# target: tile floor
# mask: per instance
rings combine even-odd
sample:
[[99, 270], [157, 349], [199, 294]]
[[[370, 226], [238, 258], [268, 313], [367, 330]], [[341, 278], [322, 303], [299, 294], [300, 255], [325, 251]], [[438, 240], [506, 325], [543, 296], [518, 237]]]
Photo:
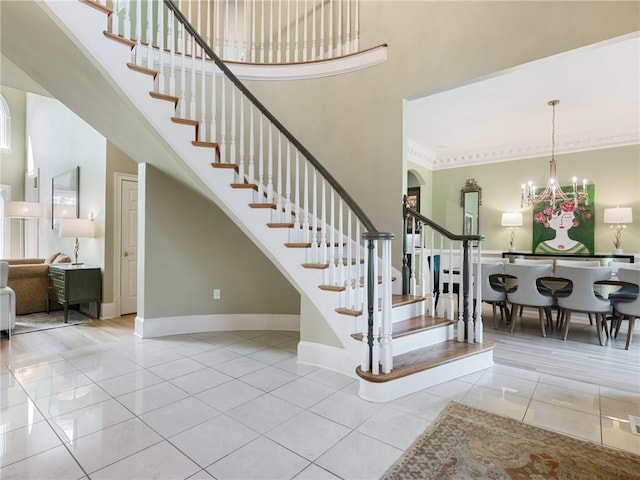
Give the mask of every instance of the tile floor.
[[369, 403], [357, 397], [357, 382], [349, 377], [296, 364], [297, 332], [257, 332], [253, 331], [198, 334], [143, 340], [132, 336], [128, 339], [41, 357], [0, 367], [0, 479], [13, 479], [265, 479], [378, 479], [451, 400], [594, 442], [640, 454], [640, 437], [630, 434], [628, 414], [640, 415], [640, 395], [500, 365], [384, 404]]

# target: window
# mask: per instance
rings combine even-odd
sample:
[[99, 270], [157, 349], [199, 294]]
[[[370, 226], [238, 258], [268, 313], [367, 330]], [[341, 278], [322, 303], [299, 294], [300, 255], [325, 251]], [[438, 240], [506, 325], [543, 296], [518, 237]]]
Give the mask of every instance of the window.
[[11, 147], [11, 118], [10, 111], [8, 105], [2, 95], [0, 93], [0, 149], [5, 149], [9, 150]]

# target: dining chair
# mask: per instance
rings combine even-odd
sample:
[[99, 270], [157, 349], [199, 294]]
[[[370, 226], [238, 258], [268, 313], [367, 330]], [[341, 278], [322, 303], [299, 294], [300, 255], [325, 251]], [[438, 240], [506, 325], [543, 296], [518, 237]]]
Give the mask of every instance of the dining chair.
[[551, 259], [531, 259], [515, 258], [513, 262], [514, 264], [527, 265], [553, 265], [555, 260]]
[[[613, 305], [613, 309], [611, 317], [612, 321], [612, 328], [613, 326], [613, 322], [617, 319], [619, 330], [619, 324], [621, 321], [618, 317], [615, 306], [617, 301], [633, 301], [638, 295], [639, 290], [637, 286], [622, 286], [622, 287], [608, 294], [608, 298]], [[630, 269], [640, 269], [640, 263], [634, 263], [611, 261], [608, 265], [612, 270], [612, 279], [617, 279], [619, 268]]]
[[[507, 298], [506, 289], [502, 287], [500, 283], [491, 281], [491, 276], [497, 274], [503, 273], [504, 267], [504, 263], [490, 262], [481, 262], [481, 276], [480, 280], [481, 294], [482, 301], [492, 305], [493, 314], [494, 328], [497, 328], [497, 321], [496, 310], [499, 306], [501, 319], [504, 320], [505, 312], [508, 319], [509, 313], [506, 303]], [[473, 270], [474, 285], [478, 278], [477, 271], [477, 264], [474, 263]], [[477, 296], [477, 290], [473, 287], [474, 309], [478, 308], [476, 304]]]
[[567, 339], [572, 312], [580, 312], [595, 315], [599, 344], [604, 345], [602, 335], [603, 328], [607, 336], [606, 317], [612, 307], [609, 300], [605, 299], [595, 292], [595, 282], [602, 280], [607, 280], [611, 278], [611, 267], [587, 267], [565, 266], [556, 266], [555, 274], [557, 277], [564, 278], [570, 281], [570, 286], [566, 291], [571, 291], [565, 296], [557, 296], [558, 307], [562, 309], [562, 315], [564, 327], [563, 340]]
[[[614, 318], [615, 326], [615, 334], [613, 331], [614, 323], [611, 324], [612, 330], [611, 337], [617, 338], [621, 323], [624, 318], [628, 318], [628, 328], [625, 349], [628, 350], [632, 339], [634, 323], [636, 318], [640, 318], [640, 296], [638, 293], [640, 290], [640, 269], [636, 268], [620, 267], [618, 270], [618, 280], [635, 285], [635, 297], [633, 300], [623, 298], [613, 300], [614, 306], [616, 313]], [[634, 287], [627, 287], [633, 289]]]
[[555, 259], [555, 266], [567, 266], [590, 267], [597, 267], [601, 266], [600, 260], [575, 260]]
[[[510, 317], [511, 325], [510, 332], [514, 332], [516, 316], [516, 306], [531, 307], [537, 308], [539, 317], [542, 336], [546, 338], [546, 333], [545, 322], [543, 318], [543, 312], [546, 317], [546, 323], [551, 329], [551, 307], [554, 303], [554, 299], [549, 289], [544, 286], [540, 280], [541, 278], [551, 276], [553, 268], [552, 264], [514, 264], [505, 264], [505, 274], [514, 278], [516, 284], [507, 289], [507, 301], [512, 304]], [[522, 311], [520, 315], [522, 318]]]

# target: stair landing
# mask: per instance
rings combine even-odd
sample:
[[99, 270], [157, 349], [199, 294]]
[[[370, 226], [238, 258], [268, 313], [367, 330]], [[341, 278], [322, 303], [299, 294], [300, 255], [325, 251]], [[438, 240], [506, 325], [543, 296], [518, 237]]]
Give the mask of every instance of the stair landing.
[[378, 402], [387, 401], [465, 375], [493, 366], [493, 350], [495, 343], [488, 340], [481, 343], [467, 343], [450, 340], [435, 345], [394, 356], [394, 364], [393, 371], [387, 374], [374, 375], [367, 371], [362, 371], [360, 367], [356, 367], [356, 373], [360, 378], [360, 396], [365, 399]]

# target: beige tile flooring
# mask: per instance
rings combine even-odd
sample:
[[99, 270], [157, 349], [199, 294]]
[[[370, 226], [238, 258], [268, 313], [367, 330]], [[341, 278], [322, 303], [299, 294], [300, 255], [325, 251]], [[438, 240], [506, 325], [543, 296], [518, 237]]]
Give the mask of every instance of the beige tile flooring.
[[[32, 333], [1, 340], [0, 397], [0, 479], [144, 479], [155, 478], [178, 479], [268, 479], [376, 479], [388, 468], [451, 400], [583, 439], [640, 454], [640, 436], [631, 435], [627, 415], [640, 415], [640, 392], [563, 377], [561, 369], [551, 370], [513, 367], [523, 359], [506, 354], [516, 339], [566, 354], [567, 342], [522, 331], [514, 336], [487, 327], [486, 332], [498, 342], [494, 367], [380, 405], [359, 399], [355, 379], [295, 363], [298, 332], [238, 331], [189, 335], [143, 340], [131, 335], [131, 328], [117, 329], [93, 325]], [[627, 353], [613, 342], [581, 357], [585, 370], [598, 370], [599, 355], [633, 363], [639, 345]], [[79, 338], [83, 328], [93, 328], [91, 341]], [[37, 349], [25, 347], [29, 335]], [[587, 343], [571, 347], [581, 352]]]

